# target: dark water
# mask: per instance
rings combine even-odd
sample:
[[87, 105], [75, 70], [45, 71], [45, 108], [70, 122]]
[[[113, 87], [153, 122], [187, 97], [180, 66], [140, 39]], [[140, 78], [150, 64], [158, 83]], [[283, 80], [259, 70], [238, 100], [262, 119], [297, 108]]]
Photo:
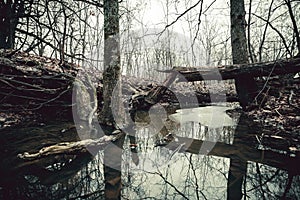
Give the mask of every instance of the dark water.
[[[36, 151], [46, 144], [54, 144], [58, 142], [78, 139], [76, 129], [72, 123], [54, 122], [50, 124], [20, 129], [12, 129], [8, 131], [1, 130], [1, 151], [2, 161], [1, 166], [0, 199], [106, 199], [148, 199], [282, 199], [300, 199], [299, 158], [296, 154], [279, 149], [266, 149], [257, 139], [258, 131], [245, 115], [238, 115], [234, 117], [233, 124], [225, 126], [201, 126], [195, 115], [188, 115], [189, 120], [181, 119], [182, 124], [173, 122], [167, 118], [163, 127], [156, 123], [154, 127], [146, 120], [140, 119], [135, 128], [135, 134], [126, 137], [119, 145], [109, 145], [104, 151], [100, 151], [95, 155], [86, 154], [79, 156], [68, 155], [61, 157], [52, 158], [42, 164], [34, 163], [25, 166], [15, 157], [18, 153], [31, 150]], [[185, 112], [190, 114], [192, 110]]]

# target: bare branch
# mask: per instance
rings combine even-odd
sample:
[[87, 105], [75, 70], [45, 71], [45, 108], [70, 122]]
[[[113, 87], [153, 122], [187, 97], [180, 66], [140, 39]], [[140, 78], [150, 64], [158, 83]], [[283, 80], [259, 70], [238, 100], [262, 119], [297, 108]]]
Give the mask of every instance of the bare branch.
[[278, 29], [273, 26], [270, 22], [262, 17], [257, 15], [254, 13], [253, 14], [254, 16], [268, 23], [271, 28], [278, 34], [282, 41], [286, 49], [286, 50], [291, 57], [292, 55], [291, 51], [290, 51], [286, 41], [284, 37]]
[[198, 0], [198, 2], [193, 5], [182, 13], [180, 14], [179, 15], [176, 19], [169, 24], [167, 24], [163, 30], [162, 30], [160, 34], [161, 34], [168, 28], [173, 25], [181, 18], [190, 11], [199, 5], [203, 0]]

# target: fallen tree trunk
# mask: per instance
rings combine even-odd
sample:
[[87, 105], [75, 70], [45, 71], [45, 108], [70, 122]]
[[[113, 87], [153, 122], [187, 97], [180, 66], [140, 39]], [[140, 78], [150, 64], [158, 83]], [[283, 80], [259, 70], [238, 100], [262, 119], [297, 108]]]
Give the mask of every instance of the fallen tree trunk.
[[93, 149], [96, 148], [100, 150], [104, 148], [109, 142], [112, 142], [117, 140], [123, 136], [125, 134], [119, 131], [117, 134], [111, 135], [106, 135], [98, 139], [87, 139], [75, 142], [66, 142], [60, 143], [46, 147], [44, 147], [36, 153], [30, 153], [26, 152], [19, 154], [18, 155], [19, 158], [30, 161], [50, 156], [61, 155], [76, 155], [88, 152], [88, 149], [91, 148]]
[[191, 82], [195, 81], [212, 80], [221, 80], [234, 79], [242, 75], [247, 75], [255, 77], [269, 76], [268, 77], [280, 75], [300, 72], [300, 57], [295, 58], [278, 60], [276, 61], [261, 63], [246, 64], [232, 65], [228, 65], [212, 68], [204, 67], [206, 68], [192, 68], [178, 67], [174, 67], [173, 70], [163, 71], [168, 73], [176, 71], [180, 73], [184, 77], [179, 77], [178, 82], [187, 81]]
[[[259, 77], [268, 76], [268, 77], [287, 74], [300, 72], [300, 60], [299, 56], [294, 58], [274, 61], [274, 62], [257, 63], [251, 64], [239, 64], [222, 66], [215, 68], [211, 68], [207, 67], [201, 68], [175, 67], [171, 70], [165, 70], [160, 72], [170, 73], [169, 77], [168, 77], [163, 86], [159, 86], [152, 89], [150, 93], [143, 98], [147, 105], [143, 102], [140, 106], [136, 105], [136, 107], [149, 107], [157, 102], [157, 100], [161, 99], [164, 94], [167, 90], [167, 87], [172, 84], [173, 81], [177, 80], [177, 82], [185, 82], [204, 81], [215, 80], [219, 81], [223, 80], [234, 79], [240, 77], [245, 77], [249, 76], [254, 77]], [[241, 104], [241, 99], [233, 97], [231, 93], [231, 95], [226, 94], [227, 100], [234, 101], [240, 101]], [[199, 102], [210, 103], [210, 99], [203, 98], [199, 98], [200, 94], [199, 93], [197, 97]], [[181, 74], [183, 76], [177, 76], [177, 73]], [[252, 91], [255, 93], [250, 95], [256, 95], [256, 91]], [[244, 99], [243, 101], [248, 101], [248, 99]], [[202, 94], [202, 96], [208, 96], [203, 94]], [[135, 101], [134, 97], [132, 101]], [[142, 97], [137, 97], [140, 99]]]

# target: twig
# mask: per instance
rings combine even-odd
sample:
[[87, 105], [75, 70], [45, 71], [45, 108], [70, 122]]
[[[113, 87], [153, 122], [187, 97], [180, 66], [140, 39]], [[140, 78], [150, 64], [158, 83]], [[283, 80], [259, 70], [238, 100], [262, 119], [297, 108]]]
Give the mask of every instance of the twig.
[[32, 109], [28, 109], [31, 110], [38, 110], [39, 109], [46, 104], [50, 103], [56, 100], [62, 96], [64, 94], [69, 91], [69, 86], [68, 88], [59, 94], [54, 98], [42, 103], [37, 107]]

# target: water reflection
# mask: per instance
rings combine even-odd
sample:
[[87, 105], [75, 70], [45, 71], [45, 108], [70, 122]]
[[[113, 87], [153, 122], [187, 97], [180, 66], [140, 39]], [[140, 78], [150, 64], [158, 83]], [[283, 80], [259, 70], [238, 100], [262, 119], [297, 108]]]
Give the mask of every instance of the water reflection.
[[[123, 138], [113, 145], [109, 145], [105, 150], [99, 152], [94, 158], [88, 155], [68, 156], [64, 158], [53, 158], [47, 169], [35, 164], [28, 165], [16, 173], [5, 176], [12, 168], [16, 168], [16, 162], [2, 163], [21, 150], [16, 150], [8, 156], [3, 153], [17, 147], [13, 146], [9, 149], [10, 143], [1, 142], [1, 155], [3, 159], [1, 165], [1, 176], [6, 178], [1, 180], [0, 193], [0, 199], [227, 199], [238, 199], [242, 198], [261, 199], [276, 199], [283, 198], [298, 199], [300, 194], [299, 173], [299, 157], [268, 150], [260, 150], [255, 136], [259, 129], [246, 115], [242, 115], [236, 127], [205, 127], [194, 121], [187, 121], [180, 126], [169, 119], [159, 134], [153, 134], [153, 127], [149, 127], [146, 123], [138, 123], [132, 135]], [[54, 124], [38, 128], [38, 132], [54, 132]], [[33, 127], [25, 130], [32, 134], [38, 127]], [[22, 151], [27, 147], [18, 143]], [[70, 136], [72, 131], [76, 132], [76, 129], [68, 129]], [[203, 144], [207, 144], [211, 150], [204, 148]], [[56, 131], [66, 128], [60, 125]]]

